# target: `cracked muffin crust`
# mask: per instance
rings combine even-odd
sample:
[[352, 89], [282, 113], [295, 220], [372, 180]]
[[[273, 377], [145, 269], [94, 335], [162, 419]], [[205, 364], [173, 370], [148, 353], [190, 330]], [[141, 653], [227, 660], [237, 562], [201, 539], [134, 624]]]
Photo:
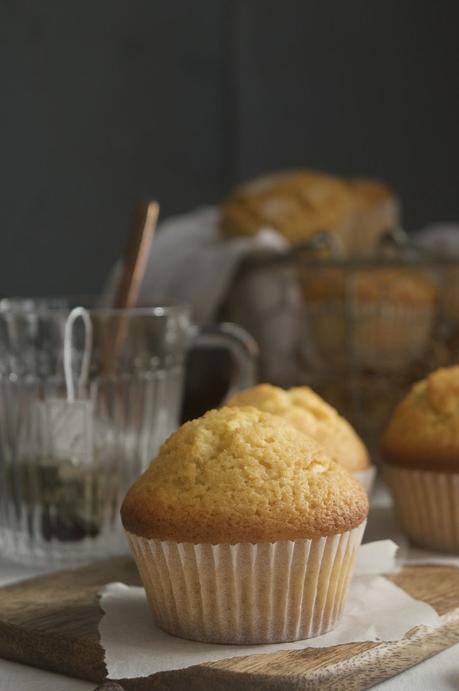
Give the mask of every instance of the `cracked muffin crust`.
[[179, 542], [217, 544], [255, 543], [320, 537], [344, 533], [362, 524], [368, 514], [368, 500], [360, 484], [343, 468], [332, 460], [325, 450], [312, 438], [294, 428], [288, 421], [252, 407], [231, 406], [207, 412], [203, 417], [184, 424], [163, 444], [157, 458], [131, 488], [124, 500], [121, 513], [124, 527], [130, 533], [142, 537]]
[[335, 461], [351, 472], [359, 471], [368, 468], [369, 462], [368, 452], [364, 444], [350, 424], [331, 406], [327, 403], [309, 387], [294, 387], [287, 390], [268, 384], [262, 384], [237, 393], [228, 401], [228, 405], [250, 405], [283, 418], [287, 420], [299, 430], [313, 437]]

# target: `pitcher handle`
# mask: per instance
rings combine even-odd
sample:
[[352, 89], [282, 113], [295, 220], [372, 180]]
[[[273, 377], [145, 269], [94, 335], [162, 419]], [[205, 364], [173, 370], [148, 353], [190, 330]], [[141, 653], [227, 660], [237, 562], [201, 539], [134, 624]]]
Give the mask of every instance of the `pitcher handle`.
[[229, 351], [235, 366], [230, 385], [224, 400], [228, 399], [239, 390], [253, 386], [256, 382], [256, 375], [259, 350], [255, 341], [251, 335], [241, 327], [233, 323], [227, 322], [218, 323], [192, 327], [190, 347], [210, 348], [223, 347]]

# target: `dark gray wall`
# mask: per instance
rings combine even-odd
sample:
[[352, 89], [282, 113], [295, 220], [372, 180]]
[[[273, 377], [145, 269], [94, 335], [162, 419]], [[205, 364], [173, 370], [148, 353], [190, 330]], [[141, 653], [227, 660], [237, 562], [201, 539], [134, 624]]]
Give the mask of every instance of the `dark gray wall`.
[[459, 219], [459, 34], [459, 3], [452, 1], [407, 0], [287, 1], [266, 0], [262, 2], [239, 2], [235, 37], [235, 74], [243, 78], [237, 79], [237, 143], [234, 168], [238, 176], [249, 176], [273, 167], [305, 164], [347, 174], [366, 173], [388, 179], [400, 192], [404, 201], [406, 225], [412, 229], [432, 220]]
[[0, 265], [0, 292], [21, 293], [92, 292], [99, 288], [108, 268], [122, 248], [135, 204], [140, 199], [151, 196], [160, 199], [164, 213], [186, 209], [202, 201], [217, 199], [221, 193], [222, 59], [221, 55], [222, 3], [211, 0], [192, 2], [109, 0], [74, 2], [59, 0], [14, 0], [0, 3], [1, 132], [0, 230], [2, 238]]
[[94, 292], [99, 289], [111, 263], [121, 250], [134, 205], [141, 197], [159, 197], [165, 215], [219, 199], [233, 182], [269, 169], [295, 165], [308, 165], [343, 173], [383, 176], [397, 187], [404, 199], [406, 226], [413, 228], [433, 220], [459, 219], [459, 139], [458, 38], [459, 2], [423, 0], [324, 0], [103, 0], [72, 3], [59, 0], [0, 0], [0, 239], [0, 293]]

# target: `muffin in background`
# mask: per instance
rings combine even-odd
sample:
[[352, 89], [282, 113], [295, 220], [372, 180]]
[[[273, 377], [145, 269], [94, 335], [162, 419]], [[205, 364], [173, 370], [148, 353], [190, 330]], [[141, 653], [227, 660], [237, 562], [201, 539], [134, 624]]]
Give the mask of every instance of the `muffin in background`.
[[437, 296], [436, 284], [429, 275], [417, 269], [374, 267], [370, 269], [358, 269], [348, 274], [339, 269], [326, 269], [323, 273], [318, 271], [302, 272], [301, 278], [307, 321], [317, 352], [317, 357], [322, 360], [331, 357], [344, 367], [348, 363], [357, 363], [360, 369], [368, 368], [374, 371], [400, 368], [424, 357], [431, 341]]
[[353, 355], [364, 367], [377, 368], [399, 368], [414, 360], [423, 358], [430, 344], [433, 328], [437, 290], [434, 281], [426, 274], [414, 269], [388, 268], [359, 271], [350, 284], [351, 319], [354, 325], [351, 337]]
[[297, 430], [287, 421], [251, 407], [224, 407], [185, 424], [162, 445], [158, 456], [141, 478], [129, 490], [122, 507], [122, 520], [151, 606], [159, 626], [170, 633], [195, 640], [232, 643], [261, 643], [294, 640], [319, 635], [333, 628], [341, 616], [356, 553], [361, 540], [368, 509], [366, 493], [347, 471], [333, 461], [315, 441]]
[[380, 237], [388, 230], [399, 224], [399, 205], [393, 191], [382, 182], [363, 178], [347, 179], [312, 170], [301, 169], [274, 173], [259, 177], [237, 187], [222, 204], [222, 228], [225, 234], [232, 236], [254, 235], [263, 227], [275, 228], [291, 245], [307, 242], [318, 232], [328, 231], [336, 256], [350, 256], [372, 254], [378, 245]]
[[348, 303], [346, 289], [347, 274], [345, 268], [320, 266], [316, 268], [309, 267], [299, 267], [298, 274], [300, 289], [304, 304], [304, 330], [301, 348], [307, 360], [323, 364], [327, 362], [332, 358], [335, 367], [344, 368], [347, 364], [349, 357], [349, 341], [348, 337], [349, 323]]
[[396, 409], [382, 440], [382, 448], [386, 464], [385, 475], [393, 496], [397, 512], [403, 529], [414, 543], [423, 547], [459, 553], [459, 365], [437, 370], [425, 379], [415, 384]]
[[371, 490], [375, 472], [370, 463], [367, 448], [348, 421], [309, 387], [294, 387], [286, 390], [269, 384], [261, 384], [237, 393], [227, 402], [228, 406], [239, 406], [250, 405], [288, 420], [295, 428], [315, 439], [334, 460], [356, 476], [368, 492]]

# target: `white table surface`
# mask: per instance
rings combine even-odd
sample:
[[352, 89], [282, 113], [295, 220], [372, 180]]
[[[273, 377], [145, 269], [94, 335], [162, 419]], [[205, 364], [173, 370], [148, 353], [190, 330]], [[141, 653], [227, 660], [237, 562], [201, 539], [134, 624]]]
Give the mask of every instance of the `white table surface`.
[[[410, 669], [374, 687], [383, 691], [459, 691], [459, 644]], [[95, 688], [94, 684], [73, 679], [0, 659], [0, 691], [91, 691]], [[381, 521], [381, 512], [387, 510], [388, 504], [387, 494], [379, 486], [374, 495], [367, 534], [367, 539], [378, 539], [389, 536], [381, 533], [382, 523], [387, 527], [391, 524], [385, 520]], [[30, 577], [44, 572], [36, 569], [15, 565], [0, 558], [0, 585]]]

